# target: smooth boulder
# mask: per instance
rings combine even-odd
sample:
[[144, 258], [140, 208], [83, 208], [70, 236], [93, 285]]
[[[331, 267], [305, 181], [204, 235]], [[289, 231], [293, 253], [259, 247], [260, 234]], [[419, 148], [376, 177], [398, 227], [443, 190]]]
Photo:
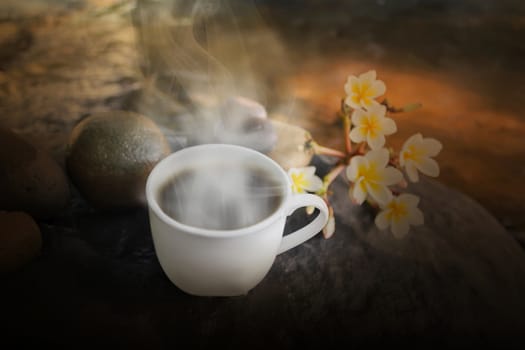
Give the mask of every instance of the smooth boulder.
[[16, 271], [26, 265], [39, 255], [42, 245], [42, 239], [40, 230], [33, 218], [27, 214], [22, 212], [0, 212], [0, 275]]
[[15, 211], [24, 211], [38, 218], [47, 218], [57, 215], [67, 204], [70, 196], [70, 192], [67, 178], [63, 170], [53, 158], [45, 152], [36, 148], [17, 134], [8, 130], [0, 129], [0, 210]]
[[67, 168], [73, 182], [83, 196], [94, 206], [103, 209], [111, 209], [136, 206], [145, 203], [145, 183], [150, 172], [157, 163], [170, 153], [170, 147], [159, 127], [151, 119], [136, 113], [121, 111], [113, 111], [91, 115], [75, 126], [70, 137], [67, 154]]

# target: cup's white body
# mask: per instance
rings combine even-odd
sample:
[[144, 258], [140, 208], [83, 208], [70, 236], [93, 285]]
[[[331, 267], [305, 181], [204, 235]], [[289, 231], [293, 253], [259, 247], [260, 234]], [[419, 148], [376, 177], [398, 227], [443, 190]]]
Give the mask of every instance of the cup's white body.
[[[306, 194], [292, 195], [290, 181], [286, 173], [274, 161], [262, 154], [244, 147], [229, 145], [202, 145], [185, 149], [169, 156], [159, 163], [149, 175], [146, 188], [146, 194], [148, 202], [150, 223], [154, 245], [159, 261], [168, 278], [178, 287], [189, 294], [204, 296], [232, 296], [245, 294], [262, 280], [271, 268], [277, 254], [296, 246], [319, 232], [328, 219], [328, 210], [324, 202], [317, 196]], [[167, 216], [160, 207], [157, 200], [159, 188], [178, 171], [206, 162], [218, 161], [254, 164], [272, 173], [282, 186], [282, 202], [274, 213], [256, 224], [236, 230], [220, 231], [209, 230], [182, 224]], [[283, 238], [283, 233], [286, 217], [299, 207], [314, 205], [320, 210], [320, 214], [314, 221], [298, 231]]]
[[248, 235], [229, 237], [222, 237], [218, 236], [213, 238], [195, 235], [189, 235], [176, 229], [162, 221], [154, 212], [150, 212], [150, 220], [155, 248], [160, 263], [169, 279], [181, 289], [190, 294], [212, 296], [229, 296], [245, 294], [262, 280], [272, 266], [280, 245], [286, 217], [278, 217], [272, 222], [259, 230]]

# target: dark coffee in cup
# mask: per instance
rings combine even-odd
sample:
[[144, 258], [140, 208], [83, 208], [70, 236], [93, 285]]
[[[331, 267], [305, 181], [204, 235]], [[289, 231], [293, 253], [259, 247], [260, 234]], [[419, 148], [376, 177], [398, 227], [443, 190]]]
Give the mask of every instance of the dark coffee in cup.
[[214, 230], [232, 230], [244, 228], [255, 224], [270, 216], [278, 209], [284, 197], [285, 190], [275, 175], [262, 167], [255, 165], [243, 165], [235, 163], [209, 163], [185, 169], [173, 175], [165, 184], [160, 187], [158, 194], [158, 202], [162, 211], [175, 220], [183, 224], [199, 228]]

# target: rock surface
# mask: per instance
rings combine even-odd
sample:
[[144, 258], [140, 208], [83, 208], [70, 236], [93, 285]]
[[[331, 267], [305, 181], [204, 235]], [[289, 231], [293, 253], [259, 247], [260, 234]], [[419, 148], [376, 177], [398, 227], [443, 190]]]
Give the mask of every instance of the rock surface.
[[42, 239], [40, 230], [33, 218], [27, 214], [22, 212], [0, 212], [0, 275], [16, 271], [23, 267], [35, 258], [40, 252], [42, 244]]
[[68, 181], [63, 169], [46, 153], [36, 148], [13, 132], [0, 128], [0, 210], [21, 210], [40, 218], [48, 218], [55, 215], [66, 206], [70, 196]]
[[170, 147], [162, 132], [154, 122], [143, 116], [135, 113], [122, 111], [115, 111], [95, 114], [81, 121], [73, 130], [71, 135], [67, 157], [67, 165], [68, 171], [74, 183], [85, 198], [94, 205], [101, 208], [114, 208], [134, 206], [145, 202], [144, 188], [147, 177], [156, 163], [170, 153]]
[[[38, 341], [62, 345], [81, 344], [85, 347], [103, 345], [158, 349], [184, 346], [199, 347], [225, 345], [229, 348], [291, 348], [348, 346], [357, 342], [376, 343], [403, 341], [444, 346], [502, 344], [513, 344], [525, 334], [525, 254], [513, 238], [480, 206], [469, 198], [436, 182], [421, 183], [410, 190], [421, 196], [421, 206], [425, 214], [426, 226], [416, 228], [403, 240], [395, 240], [390, 233], [378, 231], [373, 224], [373, 214], [367, 207], [350, 205], [344, 179], [340, 178], [334, 184], [333, 202], [337, 221], [337, 229], [333, 239], [325, 240], [319, 235], [302, 245], [277, 257], [271, 270], [264, 280], [245, 296], [233, 298], [202, 298], [186, 295], [168, 281], [157, 262], [149, 230], [147, 212], [141, 209], [109, 216], [99, 212], [87, 211], [79, 201], [64, 219], [43, 228], [47, 241], [44, 258], [23, 273], [15, 276], [7, 283], [8, 305], [1, 305], [5, 316], [11, 320], [11, 334], [31, 334]], [[304, 225], [306, 218], [299, 210], [289, 219], [285, 232]]]

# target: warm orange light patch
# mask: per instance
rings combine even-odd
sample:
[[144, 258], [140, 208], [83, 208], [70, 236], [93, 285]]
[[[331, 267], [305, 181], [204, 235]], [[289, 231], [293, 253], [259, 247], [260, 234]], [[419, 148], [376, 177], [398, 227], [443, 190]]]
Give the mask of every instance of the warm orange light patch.
[[[416, 102], [422, 103], [421, 109], [408, 113], [399, 113], [392, 117], [400, 127], [398, 132], [387, 140], [392, 147], [399, 147], [411, 135], [418, 132], [441, 140], [445, 147], [438, 159], [444, 170], [440, 176], [440, 180], [451, 186], [461, 189], [478, 200], [501, 217], [514, 213], [514, 217], [521, 218], [519, 208], [523, 208], [525, 192], [521, 177], [514, 174], [523, 174], [523, 164], [525, 124], [521, 114], [495, 107], [490, 101], [501, 100], [516, 105], [516, 100], [510, 100], [504, 88], [496, 96], [494, 89], [488, 90], [494, 95], [488, 96], [482, 86], [479, 90], [469, 86], [468, 81], [472, 81], [473, 77], [446, 70], [436, 71], [420, 68], [400, 70], [396, 65], [358, 61], [351, 57], [340, 56], [327, 59], [313, 59], [302, 63], [295, 74], [287, 78], [291, 91], [301, 103], [300, 117], [292, 120], [310, 130], [318, 142], [327, 146], [340, 149], [345, 148], [340, 132], [338, 111], [345, 92], [341, 88], [349, 74], [357, 75], [375, 67], [383, 81], [388, 82], [387, 99], [397, 107]], [[463, 78], [467, 81], [464, 85]]]

